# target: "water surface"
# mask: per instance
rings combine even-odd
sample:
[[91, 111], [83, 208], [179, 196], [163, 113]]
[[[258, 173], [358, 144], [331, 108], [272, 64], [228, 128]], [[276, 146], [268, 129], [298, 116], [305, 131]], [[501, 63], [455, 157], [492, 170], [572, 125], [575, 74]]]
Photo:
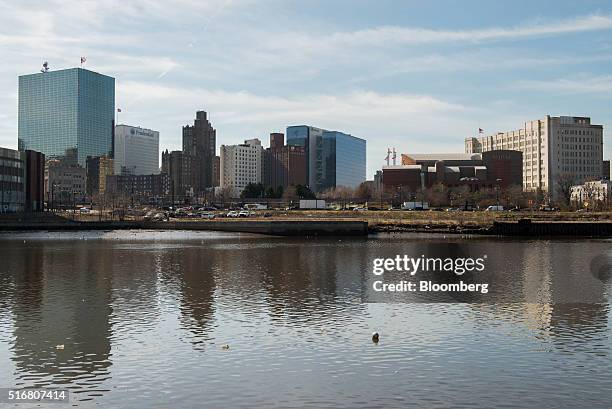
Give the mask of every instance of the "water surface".
[[[73, 405], [82, 407], [147, 408], [239, 407], [250, 408], [293, 407], [331, 408], [350, 407], [448, 407], [611, 408], [612, 380], [609, 261], [612, 257], [611, 240], [550, 241], [403, 235], [364, 239], [293, 239], [229, 233], [125, 231], [119, 232], [6, 233], [0, 236], [0, 387], [69, 387]], [[369, 303], [372, 259], [406, 253], [434, 255], [487, 254], [495, 293], [443, 299]], [[373, 330], [382, 335], [377, 345], [370, 340]]]

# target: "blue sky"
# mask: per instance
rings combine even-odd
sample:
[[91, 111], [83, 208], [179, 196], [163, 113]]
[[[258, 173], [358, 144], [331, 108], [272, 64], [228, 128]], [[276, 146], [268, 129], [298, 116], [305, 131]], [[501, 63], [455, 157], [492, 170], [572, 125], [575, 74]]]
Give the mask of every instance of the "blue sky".
[[[78, 66], [80, 56], [87, 56], [86, 68], [116, 77], [117, 107], [121, 107], [120, 122], [159, 130], [161, 148], [181, 149], [181, 126], [192, 122], [197, 109], [207, 110], [217, 131], [217, 144], [232, 144], [257, 136], [267, 145], [269, 132], [282, 131], [289, 125], [305, 124], [347, 132], [368, 139], [368, 179], [382, 164], [388, 145], [400, 152], [463, 152], [463, 139], [476, 133], [479, 126], [489, 133], [520, 128], [524, 121], [550, 115], [585, 115], [608, 130], [612, 125], [612, 3], [608, 1], [388, 1], [176, 0], [38, 1], [0, 1], [0, 146], [17, 147], [17, 75], [37, 72], [44, 60], [54, 69]], [[604, 131], [604, 158], [610, 158], [610, 139]]]

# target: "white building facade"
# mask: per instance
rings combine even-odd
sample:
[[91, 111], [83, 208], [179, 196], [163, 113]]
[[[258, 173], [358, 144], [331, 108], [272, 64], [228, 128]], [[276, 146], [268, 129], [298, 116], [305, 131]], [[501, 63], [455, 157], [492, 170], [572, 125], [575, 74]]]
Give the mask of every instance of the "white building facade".
[[221, 145], [220, 150], [220, 187], [233, 189], [233, 195], [239, 195], [246, 186], [251, 183], [261, 183], [263, 179], [262, 171], [263, 159], [263, 148], [259, 139], [246, 140], [244, 144], [234, 145]]
[[159, 173], [159, 132], [144, 128], [125, 125], [119, 125], [115, 126], [114, 147], [115, 175], [147, 175]]
[[585, 206], [595, 208], [598, 206], [606, 208], [608, 207], [612, 198], [612, 181], [608, 180], [601, 180], [597, 181], [592, 181], [586, 182], [582, 185], [572, 186], [571, 191], [571, 202], [579, 206]]
[[548, 194], [551, 199], [556, 200], [560, 198], [559, 185], [568, 183], [577, 185], [590, 180], [601, 179], [603, 159], [603, 126], [591, 124], [590, 117], [572, 117], [568, 116], [552, 117], [547, 115], [545, 118], [526, 122], [522, 129], [506, 132], [501, 132], [488, 136], [465, 138], [465, 153], [479, 153], [499, 149], [517, 150], [523, 152], [523, 189], [527, 191], [535, 191], [539, 189]]

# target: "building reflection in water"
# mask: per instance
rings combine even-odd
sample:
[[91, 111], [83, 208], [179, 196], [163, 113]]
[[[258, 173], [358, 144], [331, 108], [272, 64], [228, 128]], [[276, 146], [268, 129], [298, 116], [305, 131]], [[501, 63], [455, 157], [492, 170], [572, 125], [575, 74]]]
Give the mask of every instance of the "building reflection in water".
[[[161, 264], [162, 268], [175, 272], [178, 282], [178, 286], [181, 317], [181, 323], [184, 329], [191, 332], [190, 341], [196, 349], [205, 349], [207, 342], [211, 340], [211, 329], [213, 328], [215, 280], [213, 265], [215, 265], [215, 253], [200, 248], [187, 248], [170, 252], [163, 255]], [[181, 266], [174, 269], [170, 266]]]
[[361, 286], [362, 272], [368, 262], [363, 251], [364, 240], [340, 240], [328, 239], [310, 240], [288, 239], [257, 239], [211, 248], [209, 260], [215, 260], [211, 268], [216, 272], [218, 289], [223, 296], [226, 303], [230, 297], [241, 301], [235, 303], [235, 308], [247, 316], [255, 314], [266, 314], [274, 325], [302, 326], [305, 331], [309, 325], [316, 326], [324, 325], [325, 320], [337, 320], [347, 319], [357, 311], [363, 311], [366, 307], [360, 303], [359, 294]]
[[[606, 284], [590, 272], [591, 259], [609, 251], [605, 243], [584, 241], [576, 242], [552, 242], [548, 241], [516, 242], [506, 242], [512, 249], [510, 253], [504, 250], [503, 242], [499, 245], [493, 258], [500, 261], [492, 266], [495, 271], [493, 285], [501, 285], [509, 303], [499, 306], [491, 305], [499, 319], [522, 324], [533, 330], [535, 335], [551, 339], [559, 349], [573, 349], [576, 344], [588, 339], [593, 344], [603, 341], [606, 336], [609, 309]], [[511, 281], [500, 279], [502, 274], [516, 278]]]
[[23, 387], [30, 386], [41, 387], [53, 385], [58, 386], [65, 385], [69, 388], [76, 388], [75, 392], [90, 396], [102, 393], [104, 380], [109, 376], [111, 327], [109, 319], [111, 312], [111, 281], [104, 272], [109, 270], [109, 264], [112, 260], [112, 250], [96, 250], [91, 246], [78, 242], [59, 248], [46, 242], [34, 242], [26, 246], [15, 246], [12, 241], [3, 251], [9, 251], [12, 255], [7, 258], [8, 273], [14, 282], [12, 301], [12, 310], [14, 334], [13, 359], [17, 372], [15, 386]]
[[[110, 377], [112, 368], [116, 379], [132, 379], [145, 373], [163, 378], [182, 359], [215, 368], [214, 354], [202, 361], [200, 353], [193, 361], [192, 351], [210, 352], [210, 345], [233, 339], [243, 340], [243, 358], [267, 357], [280, 341], [292, 345], [324, 328], [345, 340], [363, 330], [372, 316], [370, 306], [361, 300], [371, 297], [372, 260], [400, 255], [461, 258], [487, 256], [485, 276], [463, 275], [463, 281], [485, 280], [491, 285], [491, 293], [405, 295], [406, 299], [379, 299], [383, 302], [465, 303], [466, 308], [437, 309], [451, 314], [460, 310], [459, 320], [470, 319], [473, 326], [487, 331], [501, 323], [508, 323], [512, 329], [521, 328], [531, 337], [540, 337], [561, 353], [584, 348], [597, 353], [606, 353], [609, 313], [606, 284], [588, 269], [594, 256], [610, 252], [608, 242], [568, 242], [443, 239], [414, 237], [367, 239], [283, 239], [241, 235], [222, 239], [65, 240], [3, 241], [0, 253], [4, 262], [0, 277], [0, 307], [9, 311], [12, 320], [11, 357], [14, 363], [16, 386], [65, 386], [73, 388], [79, 399], [90, 399], [115, 386]], [[382, 319], [411, 319], [413, 306], [391, 305], [376, 309]], [[140, 351], [145, 343], [150, 353], [173, 348], [165, 357], [166, 368], [150, 357], [127, 357], [123, 351]], [[246, 352], [251, 334], [263, 335], [276, 331], [277, 339], [253, 344], [262, 350]], [[450, 283], [457, 277], [442, 278]]]
[[[565, 242], [561, 241], [469, 240], [454, 237], [445, 239], [435, 238], [421, 239], [408, 237], [404, 238], [388, 238], [364, 249], [369, 263], [363, 282], [363, 299], [373, 302], [469, 303], [474, 311], [494, 311], [500, 320], [521, 323], [551, 336], [557, 335], [559, 340], [576, 331], [574, 339], [580, 339], [579, 331], [591, 331], [605, 334], [609, 307], [607, 302], [606, 283], [598, 276], [609, 277], [604, 271], [591, 272], [592, 259], [603, 254], [611, 257], [609, 243], [594, 241]], [[486, 257], [485, 272], [477, 274], [466, 273], [460, 276], [437, 272], [428, 274], [421, 271], [412, 277], [404, 273], [385, 273], [381, 276], [373, 276], [372, 263], [375, 258], [393, 258], [397, 255], [413, 257], [447, 258]], [[376, 293], [372, 288], [373, 281], [381, 279], [388, 282], [431, 280], [437, 283], [454, 283], [460, 280], [470, 283], [484, 282], [489, 284], [489, 293], [437, 293]], [[600, 263], [604, 268], [609, 268], [610, 263]]]

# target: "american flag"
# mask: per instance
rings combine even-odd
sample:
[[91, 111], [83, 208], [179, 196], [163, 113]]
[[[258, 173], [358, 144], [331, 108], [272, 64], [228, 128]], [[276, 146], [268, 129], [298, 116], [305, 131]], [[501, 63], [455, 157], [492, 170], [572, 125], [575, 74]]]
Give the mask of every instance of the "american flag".
[[81, 64], [85, 63], [86, 61], [86, 57], [80, 57], [80, 60]]
[[120, 112], [118, 113], [122, 112], [121, 109], [122, 108], [117, 108], [117, 112]]
[[478, 132], [480, 134], [484, 133], [484, 131], [481, 127], [480, 129], [479, 127]]

